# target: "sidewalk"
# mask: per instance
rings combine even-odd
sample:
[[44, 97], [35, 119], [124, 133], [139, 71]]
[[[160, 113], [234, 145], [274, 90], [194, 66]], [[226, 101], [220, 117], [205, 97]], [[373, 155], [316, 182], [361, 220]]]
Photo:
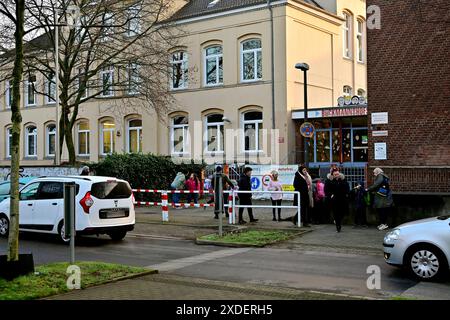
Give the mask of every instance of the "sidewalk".
[[241, 284], [237, 283], [193, 278], [167, 274], [156, 274], [99, 286], [89, 288], [82, 290], [76, 290], [66, 294], [50, 297], [43, 300], [233, 300], [337, 300], [362, 299], [362, 297], [356, 297], [344, 295], [322, 293], [311, 291], [251, 284]]

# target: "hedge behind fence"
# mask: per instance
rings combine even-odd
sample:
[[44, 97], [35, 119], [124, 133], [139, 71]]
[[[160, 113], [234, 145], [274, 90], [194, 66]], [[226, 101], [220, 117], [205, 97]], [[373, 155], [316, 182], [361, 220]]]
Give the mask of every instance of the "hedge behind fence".
[[95, 174], [101, 176], [107, 176], [116, 177], [128, 181], [132, 188], [161, 189], [170, 190], [170, 185], [175, 177], [177, 172], [183, 172], [184, 174], [195, 173], [200, 177], [200, 174], [205, 165], [191, 163], [187, 164], [175, 164], [170, 157], [150, 154], [114, 154], [108, 156], [101, 162], [89, 165], [91, 170], [95, 170]]

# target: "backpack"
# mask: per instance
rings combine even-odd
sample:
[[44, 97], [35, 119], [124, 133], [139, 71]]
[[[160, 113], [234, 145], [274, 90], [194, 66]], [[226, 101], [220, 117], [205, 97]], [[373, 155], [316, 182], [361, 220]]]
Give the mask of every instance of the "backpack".
[[383, 177], [383, 182], [380, 187], [378, 191], [377, 190], [377, 195], [384, 197], [387, 197], [389, 194], [390, 190], [389, 183], [389, 179], [384, 176]]
[[319, 182], [316, 182], [316, 186], [315, 199], [317, 201], [321, 201], [325, 198], [324, 185], [321, 181], [317, 181]]

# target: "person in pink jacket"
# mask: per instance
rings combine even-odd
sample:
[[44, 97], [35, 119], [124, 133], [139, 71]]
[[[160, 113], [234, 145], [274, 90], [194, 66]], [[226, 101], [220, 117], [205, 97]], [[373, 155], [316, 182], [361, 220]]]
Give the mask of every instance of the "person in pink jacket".
[[186, 188], [190, 192], [187, 196], [187, 203], [191, 203], [193, 200], [196, 205], [198, 203], [199, 193], [191, 193], [194, 191], [200, 191], [200, 182], [196, 174], [192, 173], [189, 178], [186, 182], [185, 184]]
[[[272, 178], [268, 186], [268, 190], [273, 191], [282, 191], [282, 186], [280, 182], [278, 180], [278, 172], [274, 170], [274, 171], [271, 172]], [[281, 216], [281, 212], [282, 194], [280, 193], [271, 193], [271, 196], [272, 206], [277, 206], [278, 208], [278, 221], [282, 221]], [[272, 208], [273, 212], [273, 221], [277, 221], [276, 216], [276, 208]]]

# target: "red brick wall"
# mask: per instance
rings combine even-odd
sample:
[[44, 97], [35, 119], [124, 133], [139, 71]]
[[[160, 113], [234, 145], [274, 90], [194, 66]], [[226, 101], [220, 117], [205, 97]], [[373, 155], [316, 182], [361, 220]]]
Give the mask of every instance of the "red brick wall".
[[[414, 192], [423, 191], [450, 192], [450, 51], [450, 0], [368, 0], [367, 5], [378, 5], [381, 10], [381, 30], [367, 30], [368, 40], [368, 97], [369, 127], [371, 122], [371, 112], [389, 112], [389, 124], [373, 126], [372, 130], [388, 130], [388, 137], [370, 137], [369, 148], [369, 166], [417, 166], [419, 171], [389, 169], [392, 175], [403, 181], [399, 186], [402, 190]], [[373, 146], [374, 142], [387, 142], [387, 161], [375, 161]], [[436, 176], [443, 176], [446, 180], [436, 184], [442, 187], [434, 186]], [[442, 168], [432, 170], [420, 167], [437, 166]], [[424, 189], [423, 184], [433, 185]]]

